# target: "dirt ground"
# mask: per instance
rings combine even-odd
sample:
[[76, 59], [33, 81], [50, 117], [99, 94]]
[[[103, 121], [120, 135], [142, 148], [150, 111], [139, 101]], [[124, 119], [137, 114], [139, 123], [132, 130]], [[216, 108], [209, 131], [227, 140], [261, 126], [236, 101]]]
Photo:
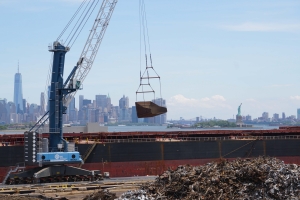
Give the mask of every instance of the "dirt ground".
[[[86, 196], [97, 192], [99, 190], [90, 190], [86, 191], [77, 191], [67, 192], [47, 193], [40, 194], [36, 193], [27, 195], [1, 195], [0, 198], [2, 200], [83, 200]], [[118, 197], [123, 193], [129, 190], [134, 190], [138, 188], [133, 187], [131, 188], [121, 188], [109, 189], [109, 192], [114, 193], [115, 193], [117, 197]]]

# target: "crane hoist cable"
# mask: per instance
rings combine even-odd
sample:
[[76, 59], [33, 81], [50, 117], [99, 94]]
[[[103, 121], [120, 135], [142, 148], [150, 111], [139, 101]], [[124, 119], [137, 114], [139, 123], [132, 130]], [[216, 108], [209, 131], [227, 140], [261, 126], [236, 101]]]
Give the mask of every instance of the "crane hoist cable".
[[[160, 77], [153, 67], [152, 60], [149, 35], [146, 9], [145, 8], [145, 0], [139, 0], [139, 12], [140, 34], [140, 83], [138, 88], [136, 92], [136, 100], [135, 104], [138, 118], [143, 118], [152, 117], [163, 114], [167, 112], [167, 108], [163, 106], [163, 102], [161, 90], [161, 82]], [[160, 99], [156, 99], [155, 95], [155, 91], [150, 83], [150, 79], [159, 79]], [[143, 73], [141, 73], [142, 59], [142, 42], [144, 46], [143, 46], [145, 57], [145, 69]], [[154, 97], [154, 101], [145, 101], [145, 93], [153, 93]], [[138, 94], [142, 94], [143, 97], [143, 101], [138, 101]], [[150, 66], [148, 63], [148, 54], [149, 52]], [[151, 76], [149, 71], [156, 73]], [[160, 106], [155, 103], [159, 102]], [[146, 87], [148, 90], [145, 91]]]
[[[155, 98], [155, 91], [151, 85], [150, 83], [150, 79], [154, 78], [158, 78], [159, 79], [160, 91], [160, 98], [162, 98], [161, 87], [161, 82], [160, 77], [153, 67], [151, 50], [148, 27], [147, 16], [145, 5], [145, 1], [143, 0], [139, 0], [139, 12], [140, 32], [140, 84], [137, 90], [136, 95], [136, 99], [138, 102], [137, 96], [140, 92], [143, 96], [143, 100], [145, 101], [145, 93], [149, 93], [150, 92], [154, 94], [154, 100]], [[145, 57], [145, 61], [146, 67], [143, 73], [141, 73], [142, 63], [142, 42], [144, 46], [144, 48], [143, 46]], [[150, 76], [149, 73], [150, 68], [154, 72], [156, 76]], [[148, 64], [148, 53], [149, 51], [150, 67]], [[149, 91], [145, 91], [144, 87], [151, 89]], [[143, 82], [143, 79], [145, 79], [146, 83]]]

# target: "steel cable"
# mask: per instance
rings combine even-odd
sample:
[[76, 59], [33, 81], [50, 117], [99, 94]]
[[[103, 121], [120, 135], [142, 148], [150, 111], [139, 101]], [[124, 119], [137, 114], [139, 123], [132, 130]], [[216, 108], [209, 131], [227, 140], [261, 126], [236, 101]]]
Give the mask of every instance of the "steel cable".
[[66, 40], [66, 43], [71, 43], [69, 42], [73, 39], [71, 38], [69, 41], [69, 38], [72, 34], [73, 33], [73, 34], [72, 38], [76, 32], [76, 30], [74, 34], [73, 31], [77, 27], [78, 30], [78, 26], [81, 26], [79, 25], [77, 26], [77, 25], [81, 19], [84, 14], [85, 12], [86, 14], [86, 9], [87, 9], [91, 1], [89, 1], [86, 5], [80, 16], [77, 21], [73, 27]]
[[97, 2], [92, 10], [89, 15], [84, 24], [81, 28], [79, 32], [73, 42], [71, 46], [69, 47], [71, 48], [77, 39], [83, 29], [90, 17], [94, 11], [99, 2], [99, 0], [97, 0]]
[[81, 4], [80, 6], [76, 11], [66, 26], [58, 37], [56, 41], [60, 41], [59, 40], [61, 37], [65, 32], [68, 28], [69, 26], [73, 21], [77, 15], [79, 11], [80, 11], [82, 7], [85, 3], [87, 0], [84, 0]]

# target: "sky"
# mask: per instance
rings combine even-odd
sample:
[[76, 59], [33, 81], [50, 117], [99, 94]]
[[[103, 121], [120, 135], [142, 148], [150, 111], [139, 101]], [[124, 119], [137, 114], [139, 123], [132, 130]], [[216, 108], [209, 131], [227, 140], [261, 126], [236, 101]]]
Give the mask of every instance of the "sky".
[[[155, 84], [156, 97], [166, 99], [168, 110], [167, 116], [169, 120], [183, 118], [188, 120], [196, 117], [228, 119], [236, 115], [238, 106], [242, 103], [242, 115], [250, 114], [253, 118], [260, 117], [263, 112], [269, 112], [269, 115], [285, 112], [287, 116], [297, 114], [297, 108], [300, 108], [300, 55], [300, 0], [255, 0], [251, 1], [239, 0], [222, 1], [194, 0], [145, 0], [149, 37], [154, 68], [161, 77], [161, 96], [159, 86]], [[55, 41], [81, 3], [81, 0], [0, 0], [0, 97], [13, 101], [13, 80], [19, 64], [23, 80], [23, 97], [30, 103], [39, 103], [40, 94], [45, 91], [51, 54], [47, 46]], [[132, 107], [136, 99], [136, 91], [139, 85], [140, 59], [139, 0], [119, 0], [117, 4], [102, 42], [93, 66], [83, 84], [83, 89], [76, 94], [76, 105], [78, 101], [78, 95], [83, 95], [87, 99], [95, 99], [95, 94], [109, 94], [114, 105], [118, 105], [119, 99], [124, 95], [129, 97], [129, 103]], [[66, 56], [65, 71], [65, 79], [78, 60], [93, 22], [92, 17]], [[141, 58], [143, 71], [146, 59]]]

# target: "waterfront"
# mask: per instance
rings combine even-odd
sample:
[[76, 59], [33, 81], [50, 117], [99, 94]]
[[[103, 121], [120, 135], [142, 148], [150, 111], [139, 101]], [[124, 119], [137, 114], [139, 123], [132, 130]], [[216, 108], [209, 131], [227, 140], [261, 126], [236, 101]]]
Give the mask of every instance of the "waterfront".
[[[142, 131], [149, 132], [157, 132], [176, 131], [183, 131], [208, 130], [267, 130], [276, 129], [280, 128], [278, 126], [258, 125], [254, 125], [253, 127], [239, 128], [238, 127], [234, 128], [169, 128], [166, 126], [108, 126], [108, 132], [144, 132]], [[0, 131], [0, 135], [9, 134], [23, 134], [25, 130], [3, 130], [5, 131]]]

